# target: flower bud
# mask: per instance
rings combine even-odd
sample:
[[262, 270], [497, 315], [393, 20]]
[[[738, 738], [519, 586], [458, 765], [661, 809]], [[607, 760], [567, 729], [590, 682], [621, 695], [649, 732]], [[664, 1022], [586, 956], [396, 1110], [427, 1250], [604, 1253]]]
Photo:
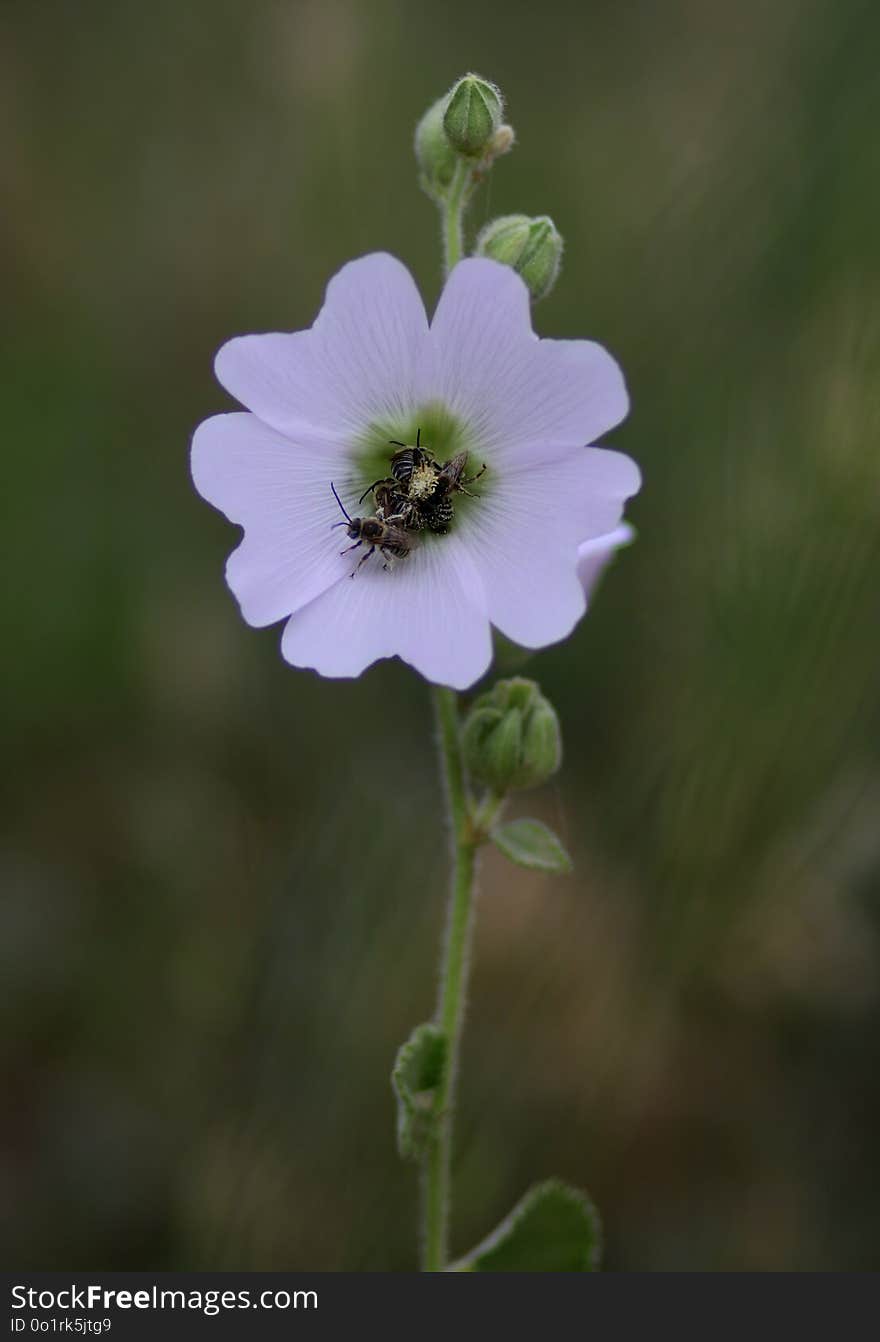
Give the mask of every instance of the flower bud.
[[445, 97], [436, 101], [427, 111], [417, 125], [415, 135], [415, 153], [420, 171], [420, 182], [424, 190], [434, 198], [441, 198], [450, 183], [457, 163], [457, 155], [447, 136], [443, 123], [447, 100]]
[[513, 148], [515, 141], [515, 133], [512, 126], [503, 123], [494, 134], [488, 148], [488, 156], [493, 159], [508, 153]]
[[462, 743], [466, 762], [473, 777], [487, 784], [500, 796], [510, 790], [539, 786], [557, 771], [561, 762], [561, 739], [558, 717], [534, 681], [521, 678], [499, 681], [491, 691], [476, 700], [463, 724]]
[[475, 251], [477, 255], [487, 256], [511, 267], [519, 273], [527, 285], [535, 302], [549, 293], [556, 281], [560, 266], [563, 242], [552, 220], [547, 215], [533, 218], [523, 215], [510, 215], [491, 221], [479, 235]]
[[446, 134], [454, 149], [465, 157], [480, 158], [486, 154], [501, 125], [503, 102], [501, 94], [496, 86], [477, 75], [467, 74], [455, 84], [447, 98], [443, 122]]

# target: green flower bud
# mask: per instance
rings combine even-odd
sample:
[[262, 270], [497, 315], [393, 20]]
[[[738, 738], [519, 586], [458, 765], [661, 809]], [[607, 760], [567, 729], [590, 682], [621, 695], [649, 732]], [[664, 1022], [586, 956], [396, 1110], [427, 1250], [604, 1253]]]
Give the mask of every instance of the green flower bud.
[[501, 125], [503, 106], [502, 95], [496, 86], [477, 75], [467, 74], [454, 85], [447, 99], [443, 123], [448, 138], [455, 150], [464, 156], [479, 159], [485, 155]]
[[523, 215], [510, 215], [492, 221], [480, 232], [474, 254], [489, 257], [510, 266], [519, 273], [527, 285], [535, 302], [549, 293], [556, 281], [560, 266], [563, 242], [552, 220], [547, 215], [533, 218]]
[[427, 111], [418, 123], [415, 134], [415, 154], [420, 170], [420, 183], [425, 191], [434, 198], [440, 198], [449, 186], [458, 160], [457, 155], [447, 136], [443, 123], [447, 100], [445, 97], [436, 101]]
[[518, 770], [522, 750], [523, 722], [521, 714], [517, 708], [504, 713], [487, 705], [484, 709], [477, 708], [468, 715], [463, 731], [463, 748], [473, 776], [490, 785], [494, 791], [503, 794], [510, 785], [509, 780]]
[[467, 766], [474, 778], [487, 784], [501, 796], [509, 790], [539, 786], [560, 768], [562, 749], [559, 723], [555, 712], [534, 681], [521, 678], [498, 681], [491, 691], [476, 700], [465, 720], [462, 732], [462, 745]]

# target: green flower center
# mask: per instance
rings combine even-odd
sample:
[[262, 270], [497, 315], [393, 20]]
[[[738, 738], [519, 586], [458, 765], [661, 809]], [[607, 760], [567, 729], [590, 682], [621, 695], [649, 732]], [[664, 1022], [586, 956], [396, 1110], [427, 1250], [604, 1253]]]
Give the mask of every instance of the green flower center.
[[[461, 453], [466, 453], [468, 458], [464, 471], [465, 480], [477, 474], [485, 463], [487, 468], [474, 485], [473, 496], [456, 489], [449, 495], [454, 511], [447, 534], [452, 532], [461, 518], [480, 506], [480, 500], [491, 487], [492, 469], [476, 443], [476, 436], [463, 421], [438, 402], [427, 402], [406, 417], [393, 417], [370, 424], [354, 446], [349, 487], [354, 495], [351, 502], [376, 482], [390, 477], [392, 457], [398, 449], [393, 442], [414, 446], [418, 437], [420, 447], [441, 467]], [[409, 496], [419, 503], [420, 495], [430, 494], [430, 481], [415, 475], [409, 487]], [[419, 533], [420, 542], [444, 538], [428, 530]], [[364, 512], [373, 505], [369, 494], [357, 509]]]

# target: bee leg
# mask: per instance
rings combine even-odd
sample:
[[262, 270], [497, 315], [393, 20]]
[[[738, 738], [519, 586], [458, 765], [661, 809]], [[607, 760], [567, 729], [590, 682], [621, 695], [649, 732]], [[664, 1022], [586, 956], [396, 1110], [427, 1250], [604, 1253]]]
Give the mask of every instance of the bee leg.
[[476, 474], [461, 481], [458, 486], [459, 491], [471, 497], [480, 497], [477, 495], [471, 495], [464, 486], [471, 484], [480, 478], [485, 472], [487, 468], [485, 462]]
[[360, 497], [358, 503], [363, 503], [364, 499], [381, 485], [392, 485], [396, 482], [392, 479], [386, 478], [375, 481], [370, 487], [368, 487]]
[[349, 576], [353, 579], [360, 569], [371, 557], [374, 552], [375, 547], [371, 546], [367, 550], [366, 554], [361, 558], [355, 569]]
[[341, 556], [344, 555], [352, 551], [357, 548], [362, 544], [361, 540], [357, 540], [352, 546], [346, 547], [343, 551], [339, 552]]

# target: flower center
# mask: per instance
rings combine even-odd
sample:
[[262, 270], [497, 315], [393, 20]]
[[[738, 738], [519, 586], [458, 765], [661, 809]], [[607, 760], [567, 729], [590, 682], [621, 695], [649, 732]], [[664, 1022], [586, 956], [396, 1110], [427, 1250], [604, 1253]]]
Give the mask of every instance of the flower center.
[[[393, 515], [420, 543], [449, 534], [469, 511], [476, 508], [487, 487], [491, 487], [491, 472], [473, 433], [467, 425], [439, 402], [430, 402], [416, 408], [408, 417], [395, 417], [370, 424], [354, 447], [349, 487], [355, 498], [368, 491], [361, 508], [379, 510], [386, 520]], [[470, 485], [479, 473], [479, 481], [471, 491]]]

